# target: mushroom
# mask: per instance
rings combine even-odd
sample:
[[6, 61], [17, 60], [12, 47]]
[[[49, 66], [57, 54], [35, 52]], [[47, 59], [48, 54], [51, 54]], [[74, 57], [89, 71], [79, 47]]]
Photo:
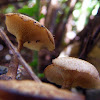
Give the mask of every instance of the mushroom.
[[[20, 81], [16, 80], [7, 81], [1, 80], [0, 83], [0, 99], [5, 100], [15, 100], [17, 96], [17, 100], [19, 98], [19, 100], [20, 100], [20, 98], [26, 98], [25, 100], [53, 100], [53, 99], [56, 100], [60, 99], [63, 100], [67, 99], [70, 100], [83, 100], [85, 99], [84, 96], [83, 96], [79, 94], [73, 93], [67, 90], [66, 91], [62, 89], [58, 89], [58, 88], [50, 84], [46, 83], [40, 83], [30, 80], [24, 80]], [[28, 97], [29, 97], [28, 99], [27, 96]], [[30, 99], [29, 99], [30, 98], [32, 98]]]
[[[32, 50], [36, 50], [38, 51], [43, 48], [46, 48], [51, 51], [54, 50], [55, 46], [53, 35], [51, 33], [46, 27], [40, 24], [40, 23], [33, 19], [29, 17], [22, 14], [16, 13], [9, 13], [5, 15], [6, 17], [5, 24], [6, 22], [7, 29], [9, 32], [15, 36], [16, 36], [18, 43], [18, 52], [19, 50], [19, 53], [23, 46], [24, 46]], [[16, 66], [16, 70], [17, 71], [18, 66]], [[17, 65], [19, 63], [15, 64]]]
[[6, 21], [5, 21], [7, 28], [8, 31], [15, 36], [16, 36], [18, 43], [18, 51], [20, 51], [21, 50], [23, 45], [28, 48], [34, 50], [38, 50], [38, 51], [43, 48], [46, 48], [51, 51], [54, 50], [55, 46], [53, 35], [51, 33], [46, 27], [40, 24], [40, 23], [33, 19], [25, 15], [17, 13], [9, 13], [5, 15], [6, 17]]
[[63, 57], [61, 58], [57, 58], [52, 61], [53, 64], [50, 65], [46, 67], [44, 72], [47, 79], [48, 80], [51, 82], [55, 83], [59, 85], [62, 85], [62, 89], [63, 88], [71, 89], [71, 87], [75, 87], [79, 86], [85, 88], [97, 88], [98, 86], [100, 87], [99, 83], [100, 84], [99, 74], [95, 67], [91, 64], [86, 61], [76, 58], [68, 57]]

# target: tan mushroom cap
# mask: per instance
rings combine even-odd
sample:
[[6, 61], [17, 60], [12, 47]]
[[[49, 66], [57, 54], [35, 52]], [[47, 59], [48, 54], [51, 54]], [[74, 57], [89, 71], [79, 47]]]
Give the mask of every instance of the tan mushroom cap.
[[54, 50], [55, 46], [54, 39], [50, 31], [44, 26], [40, 24], [40, 23], [33, 19], [25, 15], [17, 13], [9, 13], [5, 15], [6, 17], [6, 21], [5, 21], [7, 28], [8, 31], [15, 36], [16, 36], [18, 42], [19, 48], [20, 50], [22, 47], [24, 43], [24, 46], [30, 49], [35, 50], [39, 50], [43, 48], [46, 48], [51, 51]]
[[84, 97], [81, 95], [76, 94], [66, 90], [67, 91], [59, 89], [56, 87], [50, 84], [44, 83], [40, 83], [30, 80], [25, 80], [21, 81], [15, 80], [7, 81], [1, 80], [0, 83], [0, 89], [2, 88], [12, 90], [14, 90], [18, 93], [24, 93], [36, 96], [40, 96], [52, 98], [57, 98], [61, 99], [59, 98], [66, 99], [70, 100], [68, 99], [73, 100], [75, 97], [75, 100], [79, 99], [77, 100], [83, 100], [82, 98]]
[[57, 58], [52, 61], [54, 63], [46, 67], [45, 72], [44, 70], [46, 78], [50, 81], [59, 85], [61, 85], [65, 88], [77, 87], [78, 86], [85, 88], [95, 88], [97, 84], [96, 81], [99, 80], [99, 74], [95, 67], [91, 64], [83, 60], [78, 59], [78, 58], [67, 57], [63, 57], [61, 58]]

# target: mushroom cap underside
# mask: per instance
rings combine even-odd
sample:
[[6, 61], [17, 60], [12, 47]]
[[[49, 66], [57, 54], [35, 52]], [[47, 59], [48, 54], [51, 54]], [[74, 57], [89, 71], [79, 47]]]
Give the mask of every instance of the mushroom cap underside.
[[[1, 80], [0, 83], [0, 89], [1, 87], [11, 90], [16, 91], [18, 93], [24, 93], [35, 96], [39, 96], [42, 97], [40, 96], [45, 97], [53, 98], [57, 98], [61, 99], [59, 98], [66, 99], [64, 98], [68, 99], [79, 98], [81, 98], [81, 96], [79, 96], [76, 94], [66, 90], [67, 91], [59, 89], [54, 86], [50, 84], [44, 83], [40, 83], [33, 81], [25, 80], [21, 81], [13, 80], [9, 81], [5, 81]], [[78, 99], [76, 99], [74, 99], [76, 100]], [[82, 99], [79, 99], [80, 100]]]
[[[37, 49], [35, 50], [38, 50], [42, 48], [46, 48], [50, 50], [51, 52], [55, 47], [54, 39], [53, 37], [49, 30], [45, 27], [35, 20], [27, 16], [21, 14], [13, 13], [8, 13], [10, 14], [6, 14], [6, 19], [5, 23], [6, 21], [7, 30], [11, 33], [16, 36], [18, 42], [26, 43], [24, 45], [24, 46], [29, 48], [32, 49], [34, 49], [34, 47], [32, 46], [36, 45], [35, 48], [37, 45]], [[30, 47], [31, 44], [31, 48]]]

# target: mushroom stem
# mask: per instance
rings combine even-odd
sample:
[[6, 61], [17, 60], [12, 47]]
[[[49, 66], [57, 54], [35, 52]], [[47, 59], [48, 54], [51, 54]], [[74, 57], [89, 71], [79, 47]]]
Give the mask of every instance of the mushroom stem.
[[72, 86], [72, 83], [74, 82], [68, 81], [70, 82], [66, 82], [66, 79], [63, 83], [62, 87], [60, 88], [65, 89], [66, 89], [70, 90]]
[[18, 45], [18, 52], [20, 52], [23, 46], [23, 42], [19, 40]]
[[18, 59], [18, 60], [21, 64], [27, 71], [35, 81], [40, 82], [42, 81], [35, 75], [35, 74], [32, 70], [30, 66], [27, 64], [18, 51], [11, 42], [7, 36], [1, 28], [0, 30], [0, 34], [1, 38], [5, 41], [6, 45], [12, 50], [14, 56], [15, 55]]

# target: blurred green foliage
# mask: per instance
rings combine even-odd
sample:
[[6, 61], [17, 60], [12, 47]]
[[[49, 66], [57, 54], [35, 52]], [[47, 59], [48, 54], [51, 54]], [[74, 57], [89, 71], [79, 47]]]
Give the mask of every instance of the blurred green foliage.
[[30, 66], [32, 66], [36, 74], [38, 74], [38, 67], [37, 69], [38, 65], [38, 51], [34, 51], [34, 55], [33, 60], [30, 64]]
[[29, 8], [28, 6], [25, 6], [17, 11], [20, 13], [25, 14], [35, 18], [38, 22], [40, 19], [45, 17], [44, 14], [41, 13], [39, 16], [39, 18], [37, 18], [36, 14], [38, 10], [36, 9], [38, 9], [36, 3], [33, 7]]
[[39, 73], [36, 75], [40, 78], [44, 78], [44, 73]]
[[40, 15], [40, 0], [36, 0], [36, 2], [33, 6], [32, 8], [31, 6], [31, 8], [26, 5], [22, 8], [17, 10], [19, 11], [17, 12], [28, 15], [32, 17], [34, 17], [34, 19], [36, 19], [38, 21], [42, 18], [46, 17], [44, 16], [45, 15], [41, 13]]
[[29, 7], [25, 5], [25, 6], [17, 11], [20, 13], [26, 14], [30, 16], [31, 16], [35, 15], [36, 9], [36, 5], [32, 6], [34, 7], [29, 8]]
[[[78, 25], [77, 27], [78, 21], [82, 19], [82, 16], [86, 17], [85, 18], [85, 22], [80, 22], [85, 24], [83, 25], [85, 26], [87, 24], [90, 17], [91, 16], [95, 16], [96, 15], [98, 10], [100, 6], [100, 2], [97, 0], [86, 0], [88, 1], [84, 0], [81, 1], [79, 0], [80, 1], [76, 3], [73, 13], [73, 20], [75, 23], [73, 27], [74, 27], [73, 30], [74, 28], [74, 32], [75, 30], [77, 34], [77, 29]], [[92, 11], [96, 10], [95, 11], [95, 12]], [[85, 8], [84, 9], [84, 7], [85, 7]], [[76, 28], [75, 29], [75, 27], [76, 27]]]

